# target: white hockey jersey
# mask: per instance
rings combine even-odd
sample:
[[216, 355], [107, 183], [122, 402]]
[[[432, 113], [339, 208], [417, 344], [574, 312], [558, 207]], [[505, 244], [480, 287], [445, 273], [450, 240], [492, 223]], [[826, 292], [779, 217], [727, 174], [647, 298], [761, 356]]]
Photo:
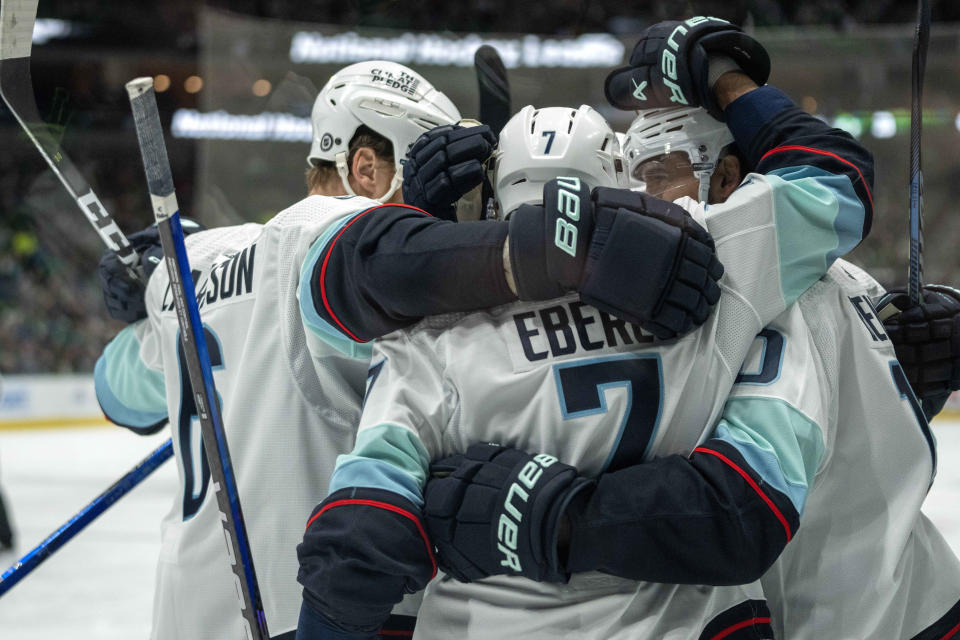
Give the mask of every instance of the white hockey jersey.
[[[339, 458], [330, 491], [359, 486], [391, 490], [420, 505], [430, 459], [464, 450], [474, 442], [493, 442], [530, 451], [549, 453], [589, 474], [669, 454], [689, 454], [710, 432], [756, 334], [826, 270], [835, 249], [851, 240], [836, 236], [859, 226], [836, 222], [859, 211], [838, 201], [823, 184], [807, 176], [793, 183], [776, 176], [751, 175], [724, 205], [710, 206], [704, 216], [726, 270], [721, 283], [724, 293], [713, 315], [700, 329], [672, 343], [653, 342], [650, 336], [570, 297], [542, 303], [516, 303], [480, 313], [436, 317], [382, 339], [375, 346], [365, 408], [354, 452]], [[763, 599], [758, 584], [719, 588], [634, 582], [596, 573], [576, 574], [567, 585], [536, 583], [520, 578], [500, 576], [469, 584], [439, 579], [428, 586], [415, 635], [419, 638], [696, 638], [715, 617], [746, 601]], [[805, 223], [816, 231], [796, 235]]]
[[[777, 375], [738, 383], [732, 391], [725, 415], [771, 415], [781, 407], [792, 406], [822, 438], [825, 448], [812, 485], [807, 493], [798, 533], [761, 581], [770, 606], [776, 637], [794, 640], [836, 639], [943, 640], [960, 631], [960, 562], [920, 509], [935, 472], [936, 444], [872, 303], [882, 291], [870, 276], [851, 264], [839, 260], [826, 276], [766, 328], [780, 337], [774, 349], [770, 340], [756, 343], [748, 360], [758, 370], [775, 371]], [[725, 439], [747, 441], [743, 435], [731, 436], [738, 428], [724, 421], [717, 429]], [[820, 437], [809, 439], [812, 446], [820, 444]]]
[[[312, 195], [282, 212], [265, 224], [248, 224], [192, 234], [186, 241], [249, 539], [270, 633], [276, 635], [296, 628], [301, 600], [296, 550], [311, 509], [325, 497], [336, 454], [351, 450], [359, 417], [364, 381], [369, 362], [362, 345], [353, 345], [349, 354], [329, 345], [322, 331], [310, 317], [311, 305], [298, 301], [301, 268], [312, 269], [310, 247], [320, 244], [355, 212], [380, 204], [363, 198], [329, 198]], [[107, 347], [94, 372], [98, 398], [108, 418], [135, 429], [170, 421], [181, 490], [162, 525], [162, 547], [158, 565], [152, 638], [161, 640], [241, 638], [239, 608], [195, 416], [189, 394], [182, 393], [188, 377], [178, 358], [178, 325], [165, 267], [161, 265], [150, 279], [146, 294], [148, 318], [125, 329]]]

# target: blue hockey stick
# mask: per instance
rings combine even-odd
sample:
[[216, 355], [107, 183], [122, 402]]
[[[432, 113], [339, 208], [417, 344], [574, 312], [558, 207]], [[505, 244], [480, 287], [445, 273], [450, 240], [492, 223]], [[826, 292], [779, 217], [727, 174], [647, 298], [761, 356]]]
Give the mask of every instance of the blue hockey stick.
[[195, 287], [186, 251], [174, 186], [151, 77], [133, 79], [126, 85], [147, 178], [148, 187], [159, 232], [180, 328], [180, 336], [201, 429], [202, 439], [226, 538], [230, 563], [235, 578], [247, 638], [259, 640], [269, 640], [269, 635], [240, 504], [237, 487], [224, 430], [208, 352], [195, 293]]
[[909, 241], [908, 293], [911, 305], [922, 305], [923, 273], [922, 251], [923, 247], [923, 181], [921, 151], [922, 125], [922, 94], [930, 27], [931, 13], [929, 0], [918, 0], [918, 14], [913, 51], [912, 66], [912, 91], [910, 165], [909, 226]]
[[0, 598], [4, 594], [106, 510], [148, 476], [165, 461], [171, 457], [173, 452], [171, 439], [167, 441], [95, 499], [0, 576]]

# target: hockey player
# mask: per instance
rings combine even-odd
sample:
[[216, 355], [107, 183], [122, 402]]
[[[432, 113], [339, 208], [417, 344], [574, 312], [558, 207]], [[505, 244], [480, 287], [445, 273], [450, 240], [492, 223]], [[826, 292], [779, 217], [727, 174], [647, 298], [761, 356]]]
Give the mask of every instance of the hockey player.
[[[505, 282], [503, 250], [508, 224], [496, 223], [454, 225], [400, 205], [384, 205], [362, 197], [324, 198], [316, 194], [350, 192], [398, 200], [396, 173], [399, 155], [425, 128], [460, 118], [452, 104], [414, 71], [385, 61], [352, 65], [333, 77], [319, 95], [314, 112], [315, 133], [308, 181], [313, 194], [263, 225], [250, 224], [193, 234], [187, 241], [191, 264], [199, 273], [197, 289], [243, 505], [270, 629], [281, 634], [295, 626], [300, 599], [290, 560], [308, 510], [324, 493], [335, 456], [352, 448], [370, 348], [337, 331], [347, 326], [333, 308], [345, 318], [362, 317], [350, 304], [367, 305], [379, 326], [413, 322], [418, 315], [509, 302], [516, 298]], [[151, 275], [145, 297], [126, 281], [115, 256], [108, 253], [100, 265], [110, 313], [133, 323], [106, 348], [94, 372], [99, 400], [108, 418], [141, 433], [154, 432], [171, 417], [182, 493], [165, 522], [155, 604], [153, 637], [223, 637], [240, 624], [237, 605], [208, 488], [208, 476], [176, 347], [176, 326], [164, 267]], [[654, 302], [673, 314], [663, 322], [690, 323], [692, 315], [670, 307], [671, 281], [702, 318], [719, 293], [714, 281], [720, 274], [707, 234], [693, 227], [660, 239], [666, 275], [653, 286], [629, 282], [632, 289], [652, 292], [622, 306], [643, 317]], [[348, 277], [332, 276], [355, 261], [375, 269], [362, 298], [348, 298], [340, 293]], [[668, 272], [677, 264], [686, 264], [685, 251], [714, 263], [714, 273], [702, 277], [696, 290]], [[545, 268], [527, 267], [518, 281], [559, 286]], [[154, 267], [156, 236], [145, 235], [138, 246], [148, 267]], [[386, 220], [379, 249], [367, 253], [365, 244], [381, 220]], [[390, 232], [403, 229], [404, 253], [392, 253]], [[650, 227], [675, 229], [667, 223], [649, 217]], [[481, 166], [454, 155], [467, 170]], [[471, 137], [457, 132], [450, 146]], [[404, 306], [396, 313], [390, 303], [399, 299]], [[359, 243], [350, 231], [363, 228]], [[404, 630], [393, 625], [384, 632]]]
[[[568, 297], [535, 305], [512, 305], [482, 313], [431, 319], [376, 344], [365, 408], [355, 451], [339, 460], [328, 497], [314, 512], [299, 550], [306, 608], [313, 617], [313, 637], [365, 637], [403, 591], [422, 587], [437, 568], [422, 516], [449, 572], [478, 582], [465, 585], [449, 580], [430, 583], [416, 634], [423, 637], [553, 637], [573, 630], [581, 637], [693, 637], [745, 628], [764, 634], [763, 605], [755, 588], [712, 589], [644, 584], [591, 574], [563, 586], [525, 581], [563, 578], [568, 571], [556, 553], [557, 515], [589, 485], [555, 459], [567, 455], [595, 473], [666, 453], [690, 453], [719, 414], [726, 394], [756, 332], [821, 275], [836, 247], [853, 248], [869, 220], [870, 156], [850, 138], [803, 113], [774, 89], [758, 89], [748, 76], [735, 73], [716, 86], [718, 101], [731, 122], [752, 122], [739, 144], [766, 161], [724, 206], [711, 207], [705, 214], [727, 268], [728, 294], [702, 329], [673, 343], [662, 344]], [[644, 574], [627, 576], [660, 582], [740, 584], [758, 578], [791, 536], [798, 517], [787, 492], [756, 485], [744, 459], [704, 455], [676, 456], [649, 495], [665, 520], [684, 504], [667, 489], [686, 487], [700, 500], [664, 526], [677, 540], [655, 550], [643, 545], [608, 552], [644, 555]], [[597, 181], [603, 146], [615, 144], [612, 132], [579, 156], [569, 178], [547, 183], [542, 206], [555, 217], [545, 225], [522, 206], [511, 218], [511, 248], [548, 231], [569, 248], [570, 262], [554, 261], [559, 271], [584, 255], [576, 221], [592, 209], [598, 233], [617, 241], [619, 217], [611, 226], [612, 213], [629, 201], [681, 225], [689, 218], [676, 206], [639, 195], [614, 197], [600, 188], [590, 198], [581, 179], [590, 166]], [[471, 448], [448, 493], [441, 489], [424, 512], [422, 492], [430, 460], [479, 442], [500, 442], [547, 453], [541, 457], [510, 457], [488, 464], [497, 447]], [[550, 125], [521, 121], [516, 143], [503, 131], [497, 176], [509, 175], [512, 153], [534, 152], [542, 160], [550, 137], [562, 142], [557, 153], [576, 147], [562, 135], [576, 127], [562, 121]], [[823, 170], [793, 164], [799, 157], [768, 153], [788, 144], [792, 134], [818, 143], [810, 155]], [[689, 523], [728, 507], [737, 526], [705, 532], [678, 530], [675, 522]], [[531, 188], [527, 176], [497, 179], [497, 198], [509, 213], [512, 191]], [[803, 463], [805, 433], [784, 433], [784, 452]], [[797, 236], [793, 222], [836, 230], [835, 237]], [[703, 388], [718, 389], [718, 396], [702, 399]], [[547, 511], [529, 510], [532, 504], [549, 504]], [[469, 553], [470, 543], [486, 551]]]
[[[300, 536], [299, 524], [325, 490], [336, 455], [352, 448], [368, 361], [340, 351], [319, 338], [308, 309], [299, 305], [300, 270], [314, 245], [350, 215], [382, 205], [364, 197], [331, 198], [312, 195], [282, 212], [265, 224], [247, 224], [195, 233], [187, 241], [202, 315], [251, 546], [269, 628], [275, 636], [293, 636], [301, 601], [293, 550]], [[146, 318], [127, 327], [105, 349], [95, 371], [97, 397], [108, 418], [139, 433], [151, 433], [170, 421], [182, 492], [164, 521], [154, 606], [153, 639], [241, 637], [239, 609], [209, 481], [209, 475], [178, 343], [178, 328], [166, 270], [162, 265], [150, 277], [145, 296]], [[399, 155], [426, 129], [458, 121], [460, 115], [450, 100], [409, 68], [386, 62], [354, 64], [332, 77], [318, 97], [314, 115], [318, 127], [309, 160], [332, 161], [340, 192], [354, 192], [382, 198], [399, 197], [394, 178]], [[389, 101], [397, 108], [388, 118], [374, 108]], [[317, 190], [321, 168], [314, 172], [312, 192]]]
[[[770, 606], [772, 627], [777, 638], [949, 638], [960, 626], [960, 564], [936, 528], [919, 510], [936, 471], [936, 449], [925, 417], [877, 311], [904, 294], [886, 296], [869, 274], [839, 259], [826, 275], [758, 335], [713, 432], [690, 456], [709, 455], [738, 462], [760, 488], [788, 496], [800, 526], [760, 583]], [[685, 512], [672, 507], [670, 519], [652, 510], [651, 497], [673, 463], [662, 458], [581, 481], [595, 487], [573, 497], [564, 507], [564, 536], [559, 553], [569, 571], [597, 568], [618, 576], [642, 576], [650, 569], [649, 551], [662, 548], [666, 534], [680, 546], [696, 542], [683, 536], [682, 528], [663, 530]], [[923, 316], [912, 309], [887, 320], [891, 334], [901, 334], [899, 352], [909, 353], [914, 374], [932, 404], [946, 390], [957, 388], [957, 292], [935, 285], [926, 288]], [[489, 478], [507, 473], [499, 459], [526, 461], [535, 457], [516, 451], [485, 447], [434, 465], [457, 478], [432, 480], [426, 487], [427, 530], [445, 537], [470, 512], [474, 527], [482, 519], [473, 503], [479, 490], [492, 491]], [[713, 137], [723, 140], [723, 126], [698, 109], [671, 109], [643, 113], [631, 128], [625, 152], [644, 173], [663, 159], [665, 145], [679, 155]], [[476, 532], [455, 537], [442, 551], [462, 565], [492, 546]], [[660, 182], [662, 189], [686, 196], [700, 188], [691, 166], [674, 154], [673, 167], [686, 166]], [[726, 512], [701, 510], [692, 533], [698, 538], [728, 528]], [[547, 493], [526, 512], [545, 512], [561, 507], [558, 497]], [[719, 172], [740, 181], [735, 166]], [[912, 330], [914, 346], [902, 342]], [[673, 480], [671, 490], [681, 492], [683, 485]]]
[[[936, 468], [936, 450], [926, 420], [960, 384], [958, 293], [936, 284], [925, 289], [925, 305], [885, 318], [887, 333], [880, 319], [893, 302], [903, 304], [904, 293], [894, 293], [873, 306], [882, 291], [874, 280], [854, 266], [839, 260], [824, 277], [757, 336], [713, 434], [688, 457], [713, 456], [738, 465], [758, 491], [789, 497], [782, 526], [798, 517], [799, 528], [761, 581], [770, 605], [773, 632], [781, 638], [950, 638], [960, 627], [960, 564], [941, 535], [919, 510]], [[670, 560], [686, 562], [685, 544], [694, 549], [730, 533], [732, 509], [702, 509], [705, 500], [669, 474], [682, 462], [667, 458], [569, 482], [592, 486], [571, 496], [572, 490], [532, 493], [523, 515], [561, 511], [559, 563], [570, 571], [602, 567], [605, 572], [627, 577], [648, 576], [658, 551], [673, 544], [679, 550]], [[474, 570], [494, 554], [496, 524], [482, 526], [504, 497], [496, 491], [515, 478], [501, 460], [524, 463], [539, 457], [487, 446], [437, 463], [444, 476], [426, 484], [427, 530], [445, 543], [439, 548], [461, 571]], [[728, 198], [716, 189], [727, 179], [739, 182], [739, 158], [729, 155], [714, 172], [697, 175], [696, 152], [726, 140], [725, 128], [700, 109], [671, 109], [643, 112], [631, 128], [625, 151], [629, 166], [645, 186], [689, 204], [695, 199], [721, 203]], [[895, 340], [925, 405], [922, 411], [891, 343]], [[659, 492], [665, 488], [693, 504], [665, 506]], [[555, 566], [543, 555], [538, 570], [549, 576]], [[749, 545], [744, 551], [753, 555], [761, 550]], [[531, 538], [550, 531], [542, 526]]]

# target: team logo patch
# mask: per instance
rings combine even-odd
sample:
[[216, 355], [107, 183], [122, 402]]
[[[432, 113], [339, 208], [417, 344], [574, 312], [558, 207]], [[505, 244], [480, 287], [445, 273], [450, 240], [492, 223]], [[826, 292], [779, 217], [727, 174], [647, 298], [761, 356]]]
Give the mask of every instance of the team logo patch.
[[328, 151], [332, 147], [333, 143], [333, 138], [331, 134], [325, 133], [321, 138], [320, 143], [320, 147], [322, 151]]

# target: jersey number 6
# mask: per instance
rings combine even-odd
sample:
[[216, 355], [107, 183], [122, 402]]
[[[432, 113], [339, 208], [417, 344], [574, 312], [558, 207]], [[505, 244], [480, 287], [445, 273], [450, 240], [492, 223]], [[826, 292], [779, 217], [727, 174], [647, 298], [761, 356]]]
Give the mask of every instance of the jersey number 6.
[[[181, 384], [181, 398], [178, 422], [178, 437], [180, 445], [180, 456], [184, 475], [183, 520], [187, 520], [196, 514], [203, 502], [209, 484], [210, 472], [205, 451], [199, 433], [199, 423], [192, 390], [186, 368], [184, 353], [178, 330], [177, 336], [178, 352], [178, 362]], [[212, 370], [223, 369], [222, 351], [217, 336], [208, 326], [204, 325], [204, 332]]]

